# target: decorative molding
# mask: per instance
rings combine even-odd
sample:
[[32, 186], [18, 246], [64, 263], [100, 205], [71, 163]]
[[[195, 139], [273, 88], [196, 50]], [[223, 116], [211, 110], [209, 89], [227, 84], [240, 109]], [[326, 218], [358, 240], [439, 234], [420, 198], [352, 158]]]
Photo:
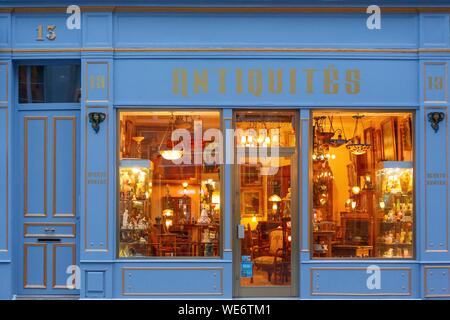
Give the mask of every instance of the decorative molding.
[[[425, 103], [433, 103], [446, 104], [448, 100], [448, 66], [447, 62], [437, 62], [433, 61], [433, 62], [428, 61], [423, 63], [423, 99]], [[427, 74], [427, 66], [430, 65], [442, 65], [445, 69], [445, 76], [443, 80], [444, 81], [443, 85], [444, 93], [444, 100], [440, 101], [438, 100], [436, 101], [427, 99], [427, 80], [426, 82]], [[429, 50], [434, 50], [428, 52], [442, 52], [440, 51], [433, 51], [436, 50], [440, 50], [438, 49], [426, 49]], [[444, 49], [446, 53], [450, 53], [450, 49]]]
[[[275, 7], [259, 7], [255, 6], [249, 7], [213, 7], [173, 6], [80, 6], [82, 12], [142, 12], [165, 13], [256, 13], [348, 13], [365, 14], [367, 9], [366, 7]], [[384, 7], [382, 12], [389, 13], [420, 13], [424, 12], [435, 13], [450, 13], [450, 7]], [[5, 7], [0, 9], [0, 12], [29, 13], [66, 13], [66, 7]]]
[[[122, 279], [122, 285], [121, 292], [122, 296], [220, 296], [224, 295], [223, 274], [225, 268], [219, 267], [121, 267]], [[147, 270], [151, 271], [158, 270], [170, 270], [168, 271], [176, 270], [189, 271], [189, 270], [212, 271], [217, 270], [220, 274], [219, 286], [220, 291], [216, 293], [206, 292], [207, 293], [189, 292], [177, 292], [163, 293], [151, 292], [133, 293], [129, 293], [125, 292], [125, 272], [128, 270], [140, 270], [142, 271]]]
[[427, 283], [428, 281], [428, 270], [431, 269], [443, 269], [447, 270], [447, 277], [450, 272], [450, 265], [446, 265], [448, 266], [425, 266], [424, 269], [424, 290], [425, 292], [424, 297], [427, 298], [446, 298], [450, 297], [450, 293], [446, 294], [429, 294], [428, 291]]
[[[74, 243], [54, 243], [52, 247], [52, 288], [55, 289], [69, 289], [66, 284], [67, 283], [61, 284], [57, 284], [56, 280], [57, 276], [56, 272], [57, 266], [56, 267], [57, 255], [57, 248], [66, 247], [68, 247], [72, 249], [72, 264], [73, 266], [77, 265], [76, 260], [76, 247]], [[72, 279], [75, 281], [75, 278]]]
[[387, 270], [404, 271], [408, 272], [408, 292], [401, 292], [397, 293], [393, 292], [385, 293], [358, 293], [334, 292], [314, 292], [313, 283], [313, 272], [322, 270], [335, 271], [342, 271], [360, 270], [365, 272], [368, 269], [364, 267], [313, 267], [309, 269], [310, 273], [310, 295], [313, 296], [412, 296], [412, 269], [408, 267], [380, 267], [380, 271]]
[[208, 47], [189, 47], [181, 48], [159, 47], [131, 48], [123, 47], [121, 48], [1, 48], [0, 53], [5, 53], [12, 54], [16, 53], [20, 54], [27, 53], [77, 53], [90, 52], [113, 53], [125, 53], [130, 52], [147, 53], [182, 53], [184, 52], [189, 53], [196, 52], [200, 53], [217, 52], [248, 52], [255, 53], [259, 52], [266, 53], [385, 53], [408, 54], [433, 53], [450, 53], [450, 49], [442, 48], [418, 48], [413, 49], [403, 48], [316, 48], [294, 47], [290, 48], [274, 47], [266, 47], [262, 48], [256, 47], [218, 47], [214, 48]]
[[[106, 229], [105, 242], [105, 249], [101, 249], [97, 248], [93, 249], [89, 249], [88, 245], [87, 236], [87, 229], [88, 221], [87, 208], [88, 196], [87, 189], [88, 171], [88, 167], [87, 163], [88, 157], [87, 153], [88, 135], [89, 109], [104, 109], [108, 118], [108, 106], [86, 106], [86, 116], [83, 124], [84, 128], [84, 195], [84, 224], [83, 222], [84, 230], [84, 252], [101, 252], [105, 253], [109, 252], [109, 212], [110, 208], [109, 203], [109, 161], [106, 161], [106, 218], [105, 225]], [[109, 154], [109, 121], [110, 120], [106, 119], [106, 129], [107, 154]]]
[[[24, 120], [24, 217], [47, 217], [47, 162], [48, 128], [48, 116], [25, 116], [23, 122]], [[44, 143], [44, 149], [43, 180], [44, 187], [43, 194], [43, 203], [44, 207], [42, 213], [29, 213], [28, 210], [28, 122], [31, 121], [44, 121], [44, 131], [43, 135]]]
[[[24, 257], [23, 272], [23, 288], [28, 289], [46, 289], [47, 287], [47, 244], [45, 243], [24, 243], [24, 249], [23, 253]], [[43, 263], [43, 283], [41, 284], [28, 284], [28, 276], [27, 278], [28, 270], [28, 248], [30, 247], [42, 247], [43, 253], [42, 261]]]
[[[77, 177], [76, 173], [77, 159], [76, 134], [77, 127], [76, 122], [76, 116], [70, 116], [66, 117], [64, 116], [58, 116], [53, 118], [53, 174], [53, 181], [52, 204], [52, 217], [76, 217], [76, 204], [77, 200], [76, 191], [76, 183]], [[56, 209], [57, 187], [56, 175], [57, 175], [56, 171], [57, 159], [56, 155], [57, 135], [57, 130], [56, 125], [57, 121], [68, 121], [72, 121], [72, 157], [73, 155], [72, 164], [72, 213], [58, 213]]]
[[[427, 142], [426, 144], [427, 136], [427, 110], [443, 110], [445, 117], [445, 131], [446, 129], [445, 138], [445, 157], [446, 185], [445, 183], [446, 190], [446, 194], [448, 194], [448, 147], [449, 143], [448, 138], [449, 134], [448, 129], [448, 107], [426, 106], [424, 108], [425, 117], [424, 115], [424, 151], [423, 155], [424, 163], [424, 170], [423, 172], [424, 182], [428, 181], [427, 180]], [[428, 221], [427, 198], [426, 185], [425, 183], [424, 191], [424, 213], [425, 219], [424, 223], [425, 233], [425, 252], [430, 253], [448, 253], [449, 237], [449, 229], [448, 225], [449, 221], [449, 201], [447, 196], [445, 200], [446, 202], [446, 207], [445, 211], [446, 217], [445, 227], [446, 225], [445, 249], [429, 249], [428, 234]]]
[[[49, 237], [64, 238], [75, 238], [76, 236], [76, 227], [75, 223], [60, 223], [54, 222], [56, 223], [46, 222], [26, 222], [28, 223], [24, 223], [24, 237], [27, 238]], [[71, 232], [69, 233], [54, 233], [56, 234], [50, 233], [52, 234], [42, 233], [29, 233], [28, 231], [29, 227], [34, 227], [32, 226], [37, 227], [71, 227]]]

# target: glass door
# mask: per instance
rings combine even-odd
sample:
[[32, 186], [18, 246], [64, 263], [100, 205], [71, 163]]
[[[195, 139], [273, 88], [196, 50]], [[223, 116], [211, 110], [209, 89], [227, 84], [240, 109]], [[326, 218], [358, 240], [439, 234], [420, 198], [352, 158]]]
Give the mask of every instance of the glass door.
[[236, 165], [234, 190], [236, 199], [234, 208], [236, 229], [234, 249], [235, 295], [251, 297], [264, 296], [270, 297], [281, 296], [293, 296], [297, 295], [298, 227], [298, 210], [297, 183], [298, 179], [297, 160], [297, 117], [295, 112], [270, 112], [240, 111], [235, 113], [235, 155]]

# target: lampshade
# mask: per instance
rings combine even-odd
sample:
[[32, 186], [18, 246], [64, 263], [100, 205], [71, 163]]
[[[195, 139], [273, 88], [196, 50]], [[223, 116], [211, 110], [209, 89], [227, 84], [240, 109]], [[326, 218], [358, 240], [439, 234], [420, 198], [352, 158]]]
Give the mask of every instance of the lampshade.
[[269, 197], [269, 201], [274, 202], [281, 202], [282, 199], [280, 198], [281, 197], [275, 194], [273, 194], [273, 195]]
[[173, 210], [171, 209], [166, 209], [164, 210], [163, 211], [163, 215], [167, 217], [170, 216], [174, 215], [173, 214]]
[[163, 158], [167, 160], [176, 160], [180, 159], [183, 155], [183, 151], [181, 150], [176, 150], [170, 149], [168, 150], [160, 150], [160, 153]]
[[212, 195], [212, 203], [215, 204], [220, 204], [220, 193], [218, 192], [213, 192]]

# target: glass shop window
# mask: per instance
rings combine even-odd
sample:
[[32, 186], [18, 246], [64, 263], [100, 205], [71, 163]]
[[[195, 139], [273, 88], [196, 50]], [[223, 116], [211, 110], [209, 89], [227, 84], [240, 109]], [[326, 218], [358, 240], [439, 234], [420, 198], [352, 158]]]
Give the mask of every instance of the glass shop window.
[[312, 189], [312, 255], [316, 258], [414, 258], [414, 141], [412, 126], [413, 115], [409, 112], [388, 113], [376, 112], [334, 112], [313, 112]]
[[64, 65], [24, 65], [20, 66], [18, 71], [19, 75], [19, 103], [25, 104], [32, 103], [79, 103], [81, 95], [81, 84], [80, 65], [72, 64], [66, 64]]
[[120, 146], [119, 183], [120, 187], [118, 221], [119, 239], [119, 258], [142, 257], [220, 257], [221, 233], [221, 193], [220, 138], [221, 119], [219, 111], [190, 111], [156, 111], [120, 112]]

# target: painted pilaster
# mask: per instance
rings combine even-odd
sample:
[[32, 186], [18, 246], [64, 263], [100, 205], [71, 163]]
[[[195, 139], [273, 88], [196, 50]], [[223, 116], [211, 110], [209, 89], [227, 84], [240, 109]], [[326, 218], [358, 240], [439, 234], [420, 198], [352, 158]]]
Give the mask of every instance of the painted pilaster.
[[[420, 238], [417, 242], [417, 255], [421, 262], [421, 294], [423, 298], [450, 298], [450, 241], [449, 236], [450, 224], [449, 199], [450, 195], [449, 184], [449, 115], [448, 108], [449, 104], [448, 95], [449, 90], [448, 75], [449, 62], [448, 57], [436, 54], [422, 55], [420, 62], [420, 109], [417, 115], [416, 124], [417, 131], [416, 176], [419, 196], [417, 200], [417, 218]], [[420, 47], [429, 49], [450, 47], [450, 16], [446, 14], [421, 14]]]
[[[12, 105], [11, 101], [12, 93], [12, 63], [10, 53], [0, 54], [0, 299], [8, 299], [12, 297], [12, 227], [11, 209], [12, 203], [11, 180], [12, 164], [11, 157], [12, 125]], [[11, 45], [10, 37], [11, 13], [0, 13], [0, 48], [9, 49]]]
[[[113, 107], [113, 60], [109, 51], [93, 52], [83, 54], [81, 62], [82, 70], [81, 136], [81, 225], [80, 250], [82, 277], [81, 298], [112, 298], [112, 267], [111, 262], [115, 257], [115, 214], [116, 210], [115, 197], [115, 173], [116, 127], [115, 113]], [[82, 23], [82, 39], [84, 48], [97, 47], [112, 48], [112, 14], [108, 12], [84, 13]], [[97, 119], [101, 120], [96, 129], [94, 124]]]
[[223, 220], [224, 240], [224, 246], [223, 244], [224, 251], [223, 255], [225, 260], [232, 260], [233, 232], [233, 198], [232, 191], [233, 169], [232, 160], [234, 155], [234, 151], [233, 147], [234, 143], [234, 135], [229, 135], [225, 133], [229, 130], [233, 128], [232, 117], [232, 109], [223, 109], [223, 118], [224, 122], [223, 129], [225, 138], [224, 149], [225, 153], [224, 162], [225, 160], [224, 169], [224, 173], [223, 178], [225, 187], [223, 200], [224, 202]]

